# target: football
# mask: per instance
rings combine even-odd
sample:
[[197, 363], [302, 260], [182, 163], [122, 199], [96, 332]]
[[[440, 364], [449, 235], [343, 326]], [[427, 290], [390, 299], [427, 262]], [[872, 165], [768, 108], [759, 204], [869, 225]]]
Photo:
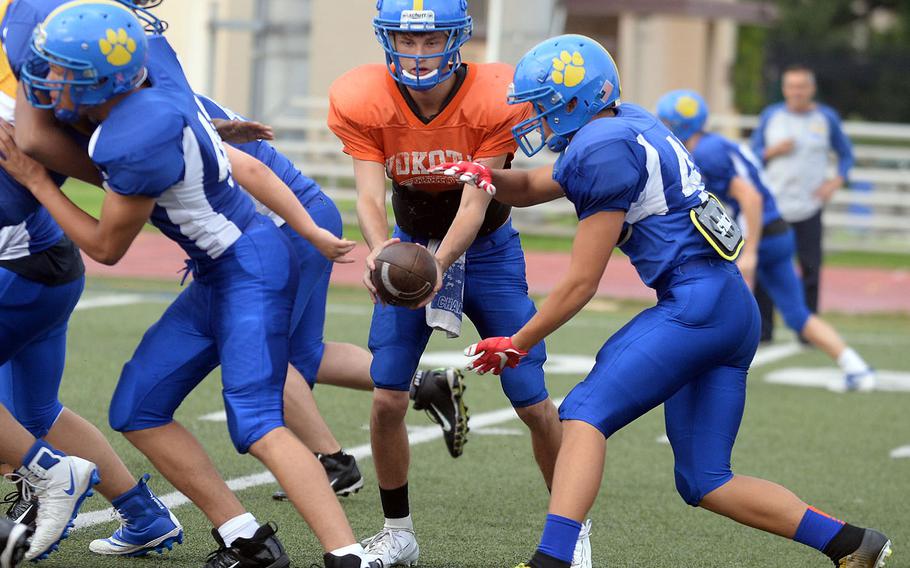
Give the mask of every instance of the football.
[[385, 247], [375, 259], [375, 268], [372, 273], [372, 281], [382, 301], [391, 305], [415, 308], [431, 294], [436, 284], [437, 275], [436, 262], [432, 253], [423, 246], [414, 243], [398, 242]]

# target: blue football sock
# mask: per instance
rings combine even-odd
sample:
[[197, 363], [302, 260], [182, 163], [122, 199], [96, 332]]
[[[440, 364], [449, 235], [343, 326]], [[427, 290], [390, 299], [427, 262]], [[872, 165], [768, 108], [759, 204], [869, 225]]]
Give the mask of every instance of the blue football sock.
[[548, 514], [538, 551], [557, 559], [571, 563], [579, 534], [582, 527], [580, 522], [553, 514]]
[[[22, 466], [27, 467], [31, 464], [42, 449], [46, 449], [51, 453], [60, 457], [65, 457], [64, 453], [59, 451], [48, 443], [41, 439], [37, 439], [29, 450], [22, 459]], [[38, 465], [47, 470], [54, 466], [57, 462], [53, 457], [45, 454], [40, 460]]]
[[823, 552], [828, 544], [837, 534], [844, 527], [845, 523], [811, 507], [809, 507], [806, 511], [799, 525], [793, 540], [814, 548]]

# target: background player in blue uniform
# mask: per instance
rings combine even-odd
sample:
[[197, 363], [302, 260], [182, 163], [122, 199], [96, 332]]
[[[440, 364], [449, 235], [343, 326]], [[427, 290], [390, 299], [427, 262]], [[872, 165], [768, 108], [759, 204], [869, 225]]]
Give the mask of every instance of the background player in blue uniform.
[[743, 412], [747, 371], [758, 344], [759, 316], [755, 301], [735, 265], [721, 256], [734, 258], [737, 249], [735, 224], [707, 196], [699, 173], [683, 146], [662, 123], [639, 106], [620, 104], [619, 77], [612, 59], [603, 47], [585, 36], [559, 36], [535, 46], [518, 64], [511, 99], [514, 103], [532, 103], [538, 115], [514, 128], [524, 150], [533, 155], [545, 145], [561, 154], [555, 166], [528, 171], [503, 171], [465, 162], [442, 166], [448, 174], [485, 188], [507, 203], [528, 206], [566, 196], [575, 206], [579, 221], [568, 271], [533, 319], [512, 337], [488, 338], [468, 348], [466, 354], [479, 356], [471, 365], [481, 373], [518, 364], [529, 348], [565, 323], [593, 297], [616, 242], [629, 257], [645, 284], [657, 290], [658, 304], [635, 317], [605, 343], [590, 374], [568, 394], [559, 411], [565, 426], [547, 519], [539, 548], [530, 562], [531, 568], [569, 567], [577, 533], [597, 494], [602, 479], [607, 437], [653, 408], [664, 402], [667, 432], [674, 451], [677, 489], [687, 503], [719, 513], [745, 524], [794, 539], [824, 551], [841, 567], [875, 568], [890, 551], [889, 539], [875, 531], [857, 528], [814, 511], [785, 488], [767, 481], [732, 474], [730, 455]]
[[[231, 493], [194, 437], [173, 419], [173, 412], [187, 394], [220, 362], [230, 434], [239, 452], [252, 452], [275, 474], [326, 549], [326, 566], [366, 566], [342, 511], [316, 458], [283, 426], [282, 395], [288, 360], [288, 332], [298, 274], [286, 271], [293, 254], [285, 238], [271, 221], [256, 213], [251, 200], [237, 188], [231, 170], [250, 192], [289, 222], [332, 259], [343, 255], [354, 245], [316, 227], [289, 189], [263, 164], [241, 152], [223, 146], [203, 108], [190, 89], [172, 51], [146, 60], [148, 41], [133, 13], [114, 1], [69, 2], [49, 14], [31, 44], [40, 61], [28, 61], [22, 76], [33, 104], [52, 108], [59, 119], [86, 116], [98, 124], [89, 146], [90, 155], [103, 174], [107, 192], [100, 221], [88, 216], [65, 198], [40, 167], [15, 148], [7, 124], [2, 139], [7, 168], [14, 171], [88, 255], [103, 263], [117, 262], [148, 218], [190, 255], [195, 280], [151, 328], [124, 369], [110, 411], [110, 423], [148, 456], [173, 484], [192, 499], [214, 522], [222, 547], [209, 558], [207, 566], [286, 566], [290, 563], [270, 526], [260, 527]], [[48, 75], [38, 74], [41, 62], [51, 66]], [[81, 70], [87, 67], [92, 71], [90, 81]], [[47, 92], [50, 102], [38, 97]]]
[[844, 380], [831, 387], [849, 390], [871, 390], [875, 384], [875, 374], [869, 366], [853, 349], [849, 347], [830, 324], [811, 312], [805, 300], [803, 288], [792, 261], [795, 251], [793, 231], [779, 213], [760, 162], [747, 146], [737, 144], [717, 134], [703, 131], [709, 109], [699, 93], [682, 90], [665, 94], [658, 103], [658, 115], [685, 145], [702, 174], [707, 190], [729, 204], [734, 215], [741, 210], [749, 235], [743, 250], [743, 257], [748, 250], [750, 270], [742, 270], [746, 280], [752, 285], [752, 273], [780, 310], [788, 327], [836, 361], [844, 372]]
[[[63, 406], [59, 401], [58, 392], [64, 369], [67, 323], [84, 287], [84, 268], [77, 248], [29, 192], [4, 171], [0, 171], [0, 345], [0, 400], [35, 437], [44, 439], [63, 451], [83, 457], [97, 464], [102, 480], [97, 489], [116, 507], [125, 523], [114, 535], [91, 545], [92, 550], [108, 554], [139, 556], [155, 550], [164, 550], [183, 540], [182, 527], [147, 487], [145, 475], [138, 483], [97, 428]], [[11, 66], [4, 55], [0, 63], [0, 87], [4, 92], [3, 101], [14, 102], [18, 85], [11, 69], [22, 67], [19, 59], [14, 58]], [[18, 522], [33, 523], [37, 511], [37, 499], [16, 501], [7, 514]], [[21, 45], [27, 45], [31, 34], [25, 35], [25, 26], [15, 27], [5, 36], [4, 47], [24, 58]], [[0, 116], [11, 121], [14, 109], [3, 103]], [[20, 2], [6, 14], [8, 20], [18, 20]], [[53, 184], [62, 184], [65, 177], [53, 176]], [[35, 542], [41, 542], [44, 530], [39, 530]]]
[[[327, 296], [332, 263], [277, 215], [256, 202], [260, 212], [268, 216], [280, 227], [296, 252], [300, 279], [292, 324], [289, 374], [285, 389], [285, 418], [290, 429], [317, 455], [324, 466], [336, 495], [347, 495], [360, 489], [363, 482], [354, 457], [344, 452], [318, 411], [311, 390], [317, 382], [366, 390], [373, 389], [369, 369], [372, 357], [364, 348], [348, 343], [326, 343], [323, 338]], [[302, 174], [289, 159], [263, 139], [233, 144], [270, 167], [294, 193], [300, 203], [305, 207], [315, 223], [340, 238], [342, 234], [342, 218], [336, 206], [315, 181]], [[206, 97], [197, 95], [208, 113], [215, 120], [234, 121], [241, 129], [246, 119]], [[281, 490], [273, 496], [277, 499], [286, 499], [286, 494]]]

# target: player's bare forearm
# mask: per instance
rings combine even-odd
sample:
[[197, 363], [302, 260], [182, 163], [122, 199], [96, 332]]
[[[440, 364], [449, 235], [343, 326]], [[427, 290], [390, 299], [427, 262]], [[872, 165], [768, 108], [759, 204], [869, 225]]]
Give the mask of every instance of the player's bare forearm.
[[478, 232], [483, 223], [487, 208], [491, 199], [484, 191], [466, 185], [461, 204], [454, 220], [435, 255], [443, 272], [465, 252], [476, 238]]
[[745, 252], [757, 253], [763, 230], [763, 198], [760, 192], [748, 181], [740, 177], [734, 177], [730, 184], [730, 195], [739, 205], [746, 224], [748, 237], [743, 247]]
[[366, 243], [371, 250], [388, 240], [389, 228], [385, 197], [385, 173], [384, 166], [377, 162], [353, 159], [354, 166], [355, 182], [358, 196], [356, 207], [360, 229]]
[[312, 244], [325, 257], [335, 262], [354, 262], [344, 256], [356, 245], [351, 241], [340, 239], [330, 232], [317, 225], [289, 187], [267, 166], [257, 159], [229, 145], [225, 147], [230, 160], [234, 177], [249, 193], [272, 211], [277, 214], [293, 229]]
[[546, 299], [537, 314], [520, 330], [511, 338], [515, 347], [527, 351], [572, 318], [596, 293], [599, 283], [611, 255], [613, 247], [602, 246], [606, 242], [617, 242], [625, 215], [621, 210], [597, 213], [580, 221], [573, 246], [569, 269], [563, 278]]
[[233, 176], [251, 195], [287, 222], [295, 231], [308, 240], [312, 239], [314, 234], [319, 228], [296, 197], [291, 189], [267, 166], [255, 158], [229, 145], [224, 145], [231, 163]]
[[[435, 255], [443, 272], [465, 252], [476, 238], [478, 232], [483, 223], [487, 209], [492, 199], [486, 192], [470, 185], [465, 185], [458, 211], [440, 246]], [[478, 161], [492, 168], [498, 168], [504, 165], [507, 156], [499, 156]]]
[[37, 109], [28, 103], [21, 85], [15, 110], [16, 134], [16, 144], [27, 154], [49, 169], [100, 187], [102, 180], [100, 173], [91, 160], [86, 151], [69, 136], [55, 118], [52, 111], [44, 109]]
[[96, 219], [81, 209], [68, 198], [49, 177], [37, 184], [28, 184], [31, 190], [40, 203], [44, 206], [70, 239], [92, 259], [102, 264], [111, 265], [115, 264], [122, 258], [150, 215], [154, 206], [154, 199], [146, 197], [127, 197], [111, 192], [106, 193], [101, 212], [101, 220]]
[[503, 203], [517, 207], [527, 207], [551, 201], [564, 195], [564, 189], [552, 179], [553, 166], [544, 166], [530, 170], [493, 170], [493, 183], [496, 188], [495, 199]]
[[111, 192], [106, 193], [102, 207], [102, 220], [97, 220], [83, 211], [67, 197], [50, 177], [46, 169], [38, 162], [25, 154], [15, 143], [15, 130], [11, 124], [0, 120], [0, 166], [17, 181], [28, 189], [47, 210], [68, 236], [93, 259], [105, 264], [115, 264], [123, 255], [143, 225], [148, 219], [154, 206], [154, 199], [146, 197], [127, 197]]

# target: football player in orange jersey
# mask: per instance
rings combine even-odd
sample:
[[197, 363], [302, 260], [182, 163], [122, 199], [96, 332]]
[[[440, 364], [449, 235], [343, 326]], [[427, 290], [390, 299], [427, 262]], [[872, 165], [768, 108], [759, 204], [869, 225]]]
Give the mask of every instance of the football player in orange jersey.
[[[472, 25], [465, 0], [380, 0], [374, 27], [386, 54], [386, 65], [363, 65], [338, 78], [330, 89], [329, 126], [344, 144], [344, 151], [352, 157], [358, 195], [357, 212], [365, 240], [371, 249], [363, 280], [376, 303], [378, 297], [369, 277], [376, 257], [384, 247], [399, 240], [424, 244], [435, 250], [439, 273], [438, 294], [430, 307], [468, 315], [482, 337], [511, 335], [537, 312], [528, 294], [524, 257], [517, 231], [511, 225], [509, 207], [493, 201], [482, 192], [463, 193], [461, 184], [428, 170], [443, 162], [469, 158], [497, 167], [506, 167], [517, 147], [509, 129], [529, 116], [530, 108], [510, 107], [505, 103], [512, 67], [502, 64], [462, 64], [459, 49], [471, 36]], [[435, 324], [433, 311], [376, 304], [368, 344], [374, 356], [371, 373], [375, 386], [371, 419], [371, 439], [385, 521], [383, 531], [364, 542], [367, 552], [391, 566], [416, 564], [419, 552], [408, 502], [409, 443], [404, 421], [412, 377]], [[559, 418], [544, 383], [545, 345], [536, 345], [522, 364], [501, 374], [501, 387], [531, 432], [533, 452], [549, 488], [561, 437]], [[449, 409], [434, 413], [446, 431], [456, 430], [464, 408], [459, 396], [462, 388], [460, 373], [447, 373], [451, 392]], [[394, 238], [389, 239], [386, 205], [386, 176], [393, 180]], [[587, 544], [587, 531], [578, 539]]]

